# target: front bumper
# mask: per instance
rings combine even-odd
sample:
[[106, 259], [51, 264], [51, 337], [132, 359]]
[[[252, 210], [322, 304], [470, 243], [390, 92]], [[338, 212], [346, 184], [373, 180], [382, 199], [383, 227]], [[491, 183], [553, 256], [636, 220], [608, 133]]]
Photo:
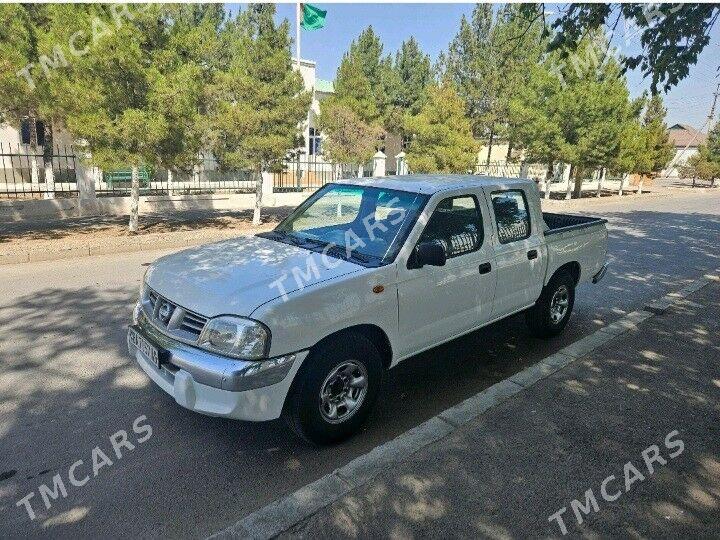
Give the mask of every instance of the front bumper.
[[221, 356], [178, 342], [159, 332], [142, 317], [134, 329], [155, 345], [167, 352], [160, 369], [128, 340], [128, 350], [149, 377], [166, 392], [172, 396], [179, 405], [202, 414], [252, 421], [272, 420], [279, 417], [292, 381], [300, 366], [307, 356], [308, 350], [262, 361], [244, 361]]

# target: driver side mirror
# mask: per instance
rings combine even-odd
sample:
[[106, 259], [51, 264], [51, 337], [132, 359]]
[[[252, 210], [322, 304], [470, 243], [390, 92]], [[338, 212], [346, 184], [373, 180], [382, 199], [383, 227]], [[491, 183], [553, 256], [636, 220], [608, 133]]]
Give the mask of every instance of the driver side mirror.
[[409, 265], [410, 268], [421, 268], [426, 265], [435, 266], [445, 266], [447, 257], [445, 248], [441, 242], [433, 241], [420, 243], [416, 246]]

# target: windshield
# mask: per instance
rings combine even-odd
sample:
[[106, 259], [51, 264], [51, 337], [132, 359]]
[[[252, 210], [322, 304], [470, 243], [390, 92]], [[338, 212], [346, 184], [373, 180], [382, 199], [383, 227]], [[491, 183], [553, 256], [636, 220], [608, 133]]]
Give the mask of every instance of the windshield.
[[372, 266], [386, 264], [393, 261], [428, 197], [420, 194], [368, 186], [328, 184], [301, 205], [272, 232], [265, 235], [275, 239], [288, 242], [333, 256]]

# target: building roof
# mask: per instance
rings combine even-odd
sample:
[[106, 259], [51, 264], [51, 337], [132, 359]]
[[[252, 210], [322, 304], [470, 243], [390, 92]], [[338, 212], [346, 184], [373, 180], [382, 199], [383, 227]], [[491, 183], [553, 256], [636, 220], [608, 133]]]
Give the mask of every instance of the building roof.
[[334, 93], [334, 83], [335, 82], [321, 79], [315, 79], [315, 90], [319, 92], [330, 93]]
[[677, 148], [696, 147], [706, 142], [707, 136], [689, 125], [677, 123], [669, 128], [669, 141]]
[[477, 186], [503, 189], [534, 184], [531, 180], [516, 178], [507, 178], [473, 175], [448, 174], [450, 175], [431, 174], [427, 175], [411, 175], [363, 178], [353, 178], [338, 180], [337, 183], [355, 185], [378, 187], [424, 194], [433, 194], [438, 192]]

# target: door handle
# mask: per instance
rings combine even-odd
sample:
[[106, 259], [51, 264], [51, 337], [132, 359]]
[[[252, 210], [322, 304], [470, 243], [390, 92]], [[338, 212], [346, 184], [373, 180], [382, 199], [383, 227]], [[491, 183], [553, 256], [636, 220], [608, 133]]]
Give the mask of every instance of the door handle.
[[530, 260], [536, 259], [538, 257], [538, 253], [536, 249], [533, 249], [527, 252], [527, 258]]
[[479, 273], [482, 274], [486, 274], [490, 272], [492, 268], [490, 262], [485, 262], [487, 263], [480, 264], [479, 267]]

